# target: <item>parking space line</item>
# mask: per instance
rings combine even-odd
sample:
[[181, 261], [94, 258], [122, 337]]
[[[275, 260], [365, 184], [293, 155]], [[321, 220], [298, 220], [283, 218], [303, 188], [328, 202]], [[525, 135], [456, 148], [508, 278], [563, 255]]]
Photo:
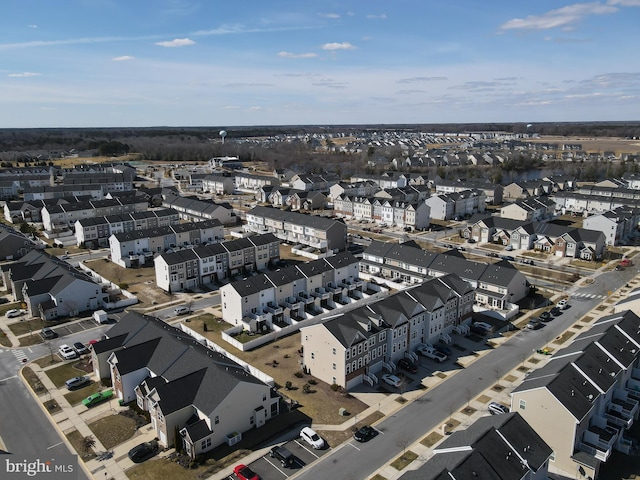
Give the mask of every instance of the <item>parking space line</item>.
[[47, 450], [50, 449], [54, 448], [64, 443], [64, 441], [63, 443], [62, 441], [58, 443], [51, 446], [47, 447]]
[[279, 468], [276, 464], [271, 461], [269, 455], [264, 455], [266, 456], [261, 457], [266, 461], [271, 465], [272, 465], [274, 469], [275, 469], [280, 473], [287, 478], [290, 476], [286, 474], [286, 473]]
[[295, 444], [296, 442], [297, 444], [308, 452], [312, 454], [314, 457], [319, 458], [320, 458], [319, 456], [315, 454], [312, 450], [310, 450], [304, 445], [297, 440], [295, 440]]
[[353, 444], [353, 442], [349, 442], [348, 445], [355, 449], [359, 451], [361, 451], [361, 449]]

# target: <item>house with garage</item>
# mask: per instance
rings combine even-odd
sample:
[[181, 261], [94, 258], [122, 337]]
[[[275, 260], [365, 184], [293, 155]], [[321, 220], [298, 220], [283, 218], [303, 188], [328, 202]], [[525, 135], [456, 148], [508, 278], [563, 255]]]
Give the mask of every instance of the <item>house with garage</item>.
[[0, 224], [0, 260], [18, 260], [29, 252], [37, 247], [35, 242], [20, 232], [4, 224]]
[[636, 207], [619, 207], [613, 210], [609, 210], [599, 214], [589, 216], [583, 220], [583, 227], [590, 230], [601, 231], [605, 236], [607, 246], [615, 246], [628, 244], [633, 238], [638, 235], [638, 227], [640, 224], [640, 208]]
[[103, 372], [99, 365], [106, 356], [108, 378], [112, 381], [115, 396], [124, 403], [135, 402], [138, 407], [149, 412], [152, 427], [161, 445], [166, 448], [174, 447], [179, 441], [187, 454], [193, 458], [223, 444], [232, 445], [240, 440], [247, 431], [262, 427], [269, 420], [278, 415], [280, 398], [272, 388], [273, 379], [246, 364], [240, 364], [229, 357], [223, 350], [213, 351], [180, 330], [156, 318], [129, 311], [119, 323], [106, 332], [105, 339], [95, 344], [92, 356], [97, 373]]

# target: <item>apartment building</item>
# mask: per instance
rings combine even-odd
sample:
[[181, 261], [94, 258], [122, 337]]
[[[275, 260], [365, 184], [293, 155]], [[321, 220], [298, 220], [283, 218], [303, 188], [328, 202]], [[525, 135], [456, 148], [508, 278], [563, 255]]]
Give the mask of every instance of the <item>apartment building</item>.
[[453, 274], [435, 278], [415, 287], [317, 324], [301, 327], [301, 341], [303, 349], [304, 370], [328, 384], [334, 384], [350, 389], [364, 382], [374, 384], [378, 382], [378, 375], [384, 370], [395, 371], [397, 360], [415, 355], [414, 350], [420, 345], [436, 342], [441, 338], [445, 339], [455, 326], [471, 321], [474, 300], [474, 289], [470, 284]]
[[208, 175], [202, 178], [202, 191], [205, 193], [211, 193], [219, 195], [230, 194], [233, 192], [234, 186], [234, 177], [229, 176], [215, 175]]
[[188, 221], [217, 220], [224, 225], [234, 225], [236, 220], [231, 208], [228, 204], [217, 204], [211, 201], [207, 201], [196, 198], [181, 196], [174, 192], [168, 191], [163, 193], [162, 206], [166, 208], [172, 208], [179, 212], [181, 219]]
[[632, 239], [638, 235], [638, 225], [640, 225], [640, 207], [619, 207], [613, 210], [609, 210], [599, 214], [589, 216], [583, 220], [583, 228], [602, 232], [605, 236], [606, 245], [613, 246], [628, 244]]
[[506, 205], [500, 209], [500, 217], [516, 220], [523, 222], [532, 221], [543, 221], [548, 220], [554, 217], [556, 208], [555, 203], [546, 197], [530, 197], [524, 199], [518, 200], [508, 205]]
[[638, 358], [640, 354], [640, 317], [631, 310], [627, 310], [600, 318], [587, 331], [580, 333], [570, 345], [554, 353], [547, 364], [531, 373], [511, 394], [511, 411], [517, 411], [535, 430], [553, 450], [550, 465], [550, 472], [573, 478], [597, 478], [601, 464], [609, 459], [614, 450], [630, 454], [632, 443], [626, 433], [638, 417], [640, 398], [640, 371]]
[[431, 218], [439, 220], [449, 220], [469, 217], [474, 214], [486, 212], [486, 200], [485, 193], [480, 190], [460, 190], [458, 192], [435, 194], [425, 200], [425, 202], [430, 208]]
[[455, 193], [466, 190], [475, 190], [482, 191], [485, 196], [485, 200], [487, 204], [498, 205], [502, 204], [503, 198], [503, 186], [498, 184], [482, 180], [468, 179], [463, 179], [449, 180], [439, 179], [435, 185], [435, 194], [444, 194]]

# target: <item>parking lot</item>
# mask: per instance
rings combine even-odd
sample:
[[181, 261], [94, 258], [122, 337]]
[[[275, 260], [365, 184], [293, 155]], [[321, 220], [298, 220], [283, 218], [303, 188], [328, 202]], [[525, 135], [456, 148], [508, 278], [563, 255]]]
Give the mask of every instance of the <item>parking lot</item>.
[[[284, 445], [295, 457], [293, 465], [287, 468], [283, 468], [279, 460], [272, 458], [267, 454], [250, 464], [249, 467], [264, 480], [282, 480], [294, 475], [307, 465], [313, 462], [330, 451], [330, 448], [315, 450], [309, 446], [301, 442], [299, 438], [286, 442]], [[228, 477], [231, 480], [237, 480], [236, 476], [232, 475]]]

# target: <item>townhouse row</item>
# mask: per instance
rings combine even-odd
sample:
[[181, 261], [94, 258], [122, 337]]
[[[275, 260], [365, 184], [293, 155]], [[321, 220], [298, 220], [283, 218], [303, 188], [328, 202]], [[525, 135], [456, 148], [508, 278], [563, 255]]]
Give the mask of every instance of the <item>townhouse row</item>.
[[450, 333], [462, 324], [470, 323], [473, 310], [475, 290], [470, 284], [453, 273], [434, 278], [414, 287], [318, 324], [302, 327], [300, 331], [303, 352], [304, 368], [308, 373], [328, 384], [350, 389], [364, 382], [374, 385], [379, 382], [378, 375], [384, 370], [395, 371], [398, 360], [405, 358], [416, 360], [415, 350], [420, 346], [443, 340], [450, 344]]
[[364, 251], [360, 266], [360, 275], [366, 279], [372, 278], [381, 282], [391, 282], [395, 284], [411, 285], [423, 282], [427, 279], [453, 274], [470, 283], [475, 290], [475, 300], [478, 305], [496, 310], [511, 310], [515, 304], [529, 294], [529, 284], [525, 276], [505, 259], [492, 264], [468, 260], [457, 251], [438, 253], [423, 250], [413, 242], [407, 242], [403, 244], [392, 244], [374, 241]]
[[76, 241], [78, 246], [84, 245], [88, 248], [109, 247], [109, 237], [113, 234], [123, 232], [147, 229], [174, 225], [180, 222], [179, 213], [173, 209], [156, 209], [154, 210], [128, 213], [120, 215], [112, 215], [81, 219], [76, 221], [74, 225]]
[[156, 285], [168, 293], [176, 292], [226, 280], [234, 276], [247, 274], [265, 269], [276, 264], [280, 258], [279, 249], [281, 241], [271, 234], [253, 235], [243, 238], [189, 248], [169, 253], [161, 253], [154, 258]]
[[152, 261], [155, 255], [176, 248], [187, 248], [205, 243], [216, 243], [224, 239], [224, 227], [218, 220], [205, 220], [204, 221], [170, 225], [141, 230], [125, 231], [112, 234], [109, 238], [109, 244], [111, 261], [123, 267], [128, 268], [144, 264]]
[[233, 214], [231, 207], [227, 204], [217, 204], [211, 201], [207, 201], [196, 198], [181, 196], [175, 192], [167, 191], [163, 191], [162, 206], [166, 208], [172, 208], [179, 212], [181, 219], [187, 221], [216, 220], [225, 225], [235, 225], [236, 218]]
[[337, 304], [345, 305], [364, 296], [366, 285], [358, 276], [358, 260], [346, 251], [332, 256], [245, 278], [220, 287], [223, 320], [235, 326], [242, 326], [243, 330], [263, 333], [281, 329], [289, 325], [295, 325], [316, 315], [338, 308]]

